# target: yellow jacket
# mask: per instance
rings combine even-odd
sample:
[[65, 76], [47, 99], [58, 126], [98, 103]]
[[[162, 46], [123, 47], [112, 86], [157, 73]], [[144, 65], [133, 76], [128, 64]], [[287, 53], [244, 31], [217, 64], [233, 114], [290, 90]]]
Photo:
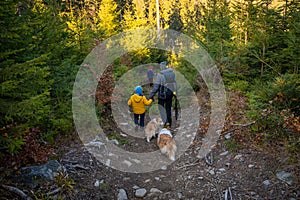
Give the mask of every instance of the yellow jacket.
[[147, 100], [145, 96], [140, 96], [136, 94], [133, 94], [130, 98], [127, 105], [132, 106], [133, 112], [133, 113], [138, 114], [142, 114], [146, 111], [146, 107], [144, 106], [148, 106], [152, 103], [152, 99]]

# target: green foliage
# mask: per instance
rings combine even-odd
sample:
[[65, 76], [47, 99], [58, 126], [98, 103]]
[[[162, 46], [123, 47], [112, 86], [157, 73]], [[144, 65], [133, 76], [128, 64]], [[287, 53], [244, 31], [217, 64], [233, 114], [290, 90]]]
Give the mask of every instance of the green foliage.
[[4, 148], [13, 155], [17, 154], [21, 148], [24, 143], [25, 142], [23, 137], [25, 132], [24, 127], [20, 126], [16, 126], [16, 124], [10, 124], [0, 129], [0, 146]]
[[115, 65], [113, 68], [113, 76], [116, 81], [118, 81], [121, 76], [126, 73], [128, 69], [127, 66], [122, 65], [118, 66]]
[[243, 80], [239, 80], [231, 82], [231, 84], [229, 86], [230, 89], [235, 91], [239, 91], [240, 93], [244, 94], [248, 91], [249, 87], [249, 83], [247, 81]]
[[5, 137], [1, 135], [0, 138], [0, 145], [5, 148], [7, 148], [8, 152], [9, 152], [13, 155], [17, 154], [21, 148], [24, 143], [24, 142], [23, 138], [18, 137], [14, 137], [8, 136], [10, 137]]
[[121, 146], [122, 145], [129, 143], [128, 142], [128, 140], [122, 139], [120, 135], [121, 134], [116, 133], [112, 133], [108, 135], [108, 139], [111, 140], [117, 140]]
[[236, 152], [242, 148], [242, 145], [236, 141], [234, 140], [236, 139], [228, 139], [230, 140], [226, 140], [224, 141], [225, 145], [228, 149], [228, 150]]
[[2, 110], [4, 118], [1, 119], [1, 126], [16, 121], [20, 121], [29, 125], [27, 126], [32, 126], [33, 124], [40, 125], [42, 124], [49, 114], [49, 110], [50, 108], [48, 104], [50, 100], [49, 95], [49, 91], [52, 82], [49, 78], [49, 67], [43, 67], [45, 58], [41, 57], [21, 64], [8, 65], [2, 68], [3, 75], [1, 81], [1, 88], [2, 88], [0, 101], [1, 105], [4, 109]]
[[62, 191], [61, 192], [65, 193], [69, 193], [69, 194], [73, 192], [74, 190], [75, 181], [69, 177], [67, 173], [63, 172], [59, 172], [57, 176], [55, 178], [55, 185], [56, 183], [57, 187], [62, 188]]
[[177, 70], [182, 74], [183, 74], [186, 79], [190, 84], [193, 88], [193, 89], [198, 90], [199, 88], [200, 87], [196, 84], [196, 80], [198, 77], [198, 72], [196, 68], [191, 65], [191, 64], [184, 60], [180, 60], [180, 63], [177, 67], [176, 65], [176, 70]]
[[299, 74], [284, 74], [283, 76], [277, 77], [266, 85], [264, 87], [260, 88], [259, 94], [262, 101], [266, 103], [267, 102], [272, 101], [270, 102], [276, 109], [281, 110], [290, 110], [298, 115], [300, 114], [300, 98], [299, 100], [300, 94], [300, 78]]
[[119, 11], [117, 11], [117, 5], [114, 0], [102, 0], [100, 4], [99, 8], [97, 11], [97, 21], [99, 21], [97, 24], [99, 31], [104, 33], [104, 38], [107, 38], [117, 33], [120, 27], [118, 19], [119, 13]]
[[[1, 146], [8, 148], [11, 153], [15, 153], [22, 148], [24, 131], [34, 127], [41, 127], [42, 137], [48, 141], [53, 141], [57, 133], [65, 134], [73, 130], [73, 125], [71, 105], [73, 84], [78, 69], [84, 58], [88, 53], [98, 42], [119, 32], [140, 27], [156, 26], [156, 13], [155, 2], [134, 1], [130, 2], [107, 0], [99, 2], [95, 1], [25, 1], [7, 0], [0, 2], [0, 21], [2, 28], [0, 32], [0, 83], [1, 87], [0, 96], [0, 125], [4, 127], [15, 122], [19, 132], [8, 129], [1, 133], [0, 140]], [[298, 1], [288, 1], [277, 4], [265, 0], [253, 1], [227, 1], [223, 0], [194, 2], [189, 0], [175, 1], [166, 0], [160, 2], [160, 16], [161, 28], [170, 28], [187, 33], [194, 39], [203, 43], [216, 62], [221, 64], [220, 68], [226, 85], [232, 90], [237, 90], [248, 97], [251, 108], [247, 115], [260, 120], [257, 127], [252, 126], [254, 130], [258, 130], [262, 127], [275, 127], [283, 123], [280, 110], [289, 110], [299, 116], [299, 83], [299, 60], [300, 18], [299, 11], [300, 5]], [[113, 79], [118, 81], [123, 80], [125, 85], [130, 85], [132, 79], [122, 80], [123, 75], [133, 67], [148, 63], [156, 63], [168, 59], [185, 78], [195, 90], [199, 90], [199, 76], [196, 69], [187, 62], [161, 50], [143, 48], [144, 38], [141, 34], [142, 37], [123, 42], [130, 46], [141, 48], [129, 53], [122, 58], [115, 60], [113, 71]], [[105, 106], [109, 104], [110, 98], [104, 95], [103, 100]], [[106, 111], [100, 103], [97, 107], [99, 111]], [[186, 88], [180, 88], [184, 94]], [[119, 91], [127, 93], [132, 91]], [[226, 63], [220, 62], [227, 59]]]
[[266, 83], [261, 81], [257, 81], [250, 92], [247, 93], [248, 98], [251, 109], [247, 111], [247, 116], [255, 120], [256, 124], [252, 128], [253, 131], [258, 132], [268, 130], [279, 130], [283, 131], [283, 127], [287, 126], [288, 128], [289, 125], [297, 131], [297, 124], [293, 125], [290, 120], [296, 119], [293, 117], [290, 119], [285, 118], [284, 112], [292, 113], [291, 114], [292, 117], [294, 115], [299, 116], [299, 102], [300, 90], [299, 75], [293, 74], [286, 74], [279, 77], [274, 78], [273, 80]]

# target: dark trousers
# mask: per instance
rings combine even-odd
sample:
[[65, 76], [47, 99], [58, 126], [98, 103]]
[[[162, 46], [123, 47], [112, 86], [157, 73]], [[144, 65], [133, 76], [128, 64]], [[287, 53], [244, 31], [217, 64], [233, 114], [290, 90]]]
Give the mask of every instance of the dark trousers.
[[153, 87], [153, 78], [148, 78], [149, 83], [150, 87]]
[[169, 96], [171, 97], [166, 97], [166, 99], [162, 99], [158, 98], [158, 104], [160, 115], [164, 123], [169, 123], [171, 127], [172, 121], [171, 109], [172, 107], [172, 100], [173, 96]]
[[144, 127], [144, 125], [145, 113], [141, 114], [134, 114], [134, 122], [137, 127], [138, 125], [142, 127]]

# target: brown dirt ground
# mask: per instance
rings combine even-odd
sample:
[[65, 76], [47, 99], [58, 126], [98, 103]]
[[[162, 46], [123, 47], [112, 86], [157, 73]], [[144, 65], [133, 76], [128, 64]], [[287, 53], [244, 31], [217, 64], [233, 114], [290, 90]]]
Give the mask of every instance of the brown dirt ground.
[[[2, 176], [1, 180], [2, 184], [11, 185], [17, 187], [34, 199], [117, 199], [118, 192], [121, 188], [125, 189], [129, 199], [140, 199], [135, 197], [135, 186], [146, 189], [148, 193], [143, 199], [226, 199], [230, 199], [230, 193], [233, 199], [300, 199], [299, 180], [299, 162], [291, 165], [283, 146], [277, 145], [264, 145], [258, 146], [250, 145], [234, 150], [225, 145], [227, 141], [221, 136], [217, 145], [212, 149], [213, 161], [211, 165], [206, 163], [204, 159], [199, 159], [196, 157], [201, 145], [202, 134], [198, 133], [193, 143], [183, 155], [170, 165], [164, 171], [163, 169], [147, 173], [127, 173], [116, 170], [106, 166], [94, 158], [84, 147], [80, 140], [78, 135], [74, 133], [64, 140], [56, 150], [56, 156], [59, 162], [66, 167], [66, 172], [62, 175], [60, 181], [48, 182], [43, 183], [37, 188], [30, 188], [19, 183], [17, 179], [12, 179], [11, 175]], [[131, 137], [126, 137], [127, 143], [119, 146], [127, 150], [135, 151], [156, 150], [155, 140], [151, 140], [151, 144], [147, 144], [145, 140]], [[291, 186], [276, 177], [276, 173], [280, 171], [292, 172], [294, 179]], [[16, 199], [20, 198], [16, 194], [1, 188], [1, 199]], [[158, 188], [162, 193], [150, 193], [151, 188]], [[96, 180], [103, 181], [99, 187], [94, 186]], [[53, 191], [58, 188], [60, 188], [57, 193], [49, 196], [49, 192]], [[264, 180], [270, 183], [264, 185]]]

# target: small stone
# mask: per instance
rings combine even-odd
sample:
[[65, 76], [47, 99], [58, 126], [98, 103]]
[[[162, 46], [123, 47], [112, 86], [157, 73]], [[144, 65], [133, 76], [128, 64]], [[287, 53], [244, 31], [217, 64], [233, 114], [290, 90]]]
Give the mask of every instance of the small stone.
[[135, 196], [139, 198], [141, 198], [145, 196], [147, 192], [148, 191], [144, 188], [139, 188], [141, 189], [137, 189], [135, 192]]
[[241, 159], [242, 157], [242, 155], [240, 154], [237, 155], [233, 158], [235, 159], [238, 160], [236, 159]]
[[231, 138], [231, 134], [229, 133], [224, 136], [226, 139], [230, 139]]
[[128, 200], [127, 194], [125, 190], [124, 189], [120, 189], [118, 195], [117, 200]]
[[151, 188], [150, 191], [150, 193], [161, 193], [163, 192], [158, 189], [156, 188]]
[[230, 167], [231, 165], [232, 164], [228, 162], [224, 165], [227, 167]]
[[251, 164], [250, 165], [249, 163], [248, 168], [252, 168], [256, 165]]
[[120, 136], [124, 137], [128, 137], [127, 136], [126, 134], [120, 133]]
[[99, 187], [100, 185], [100, 184], [99, 180], [96, 180], [96, 182], [94, 184], [95, 187]]
[[100, 180], [96, 180], [96, 182], [94, 184], [95, 187], [99, 187], [102, 183], [103, 185], [104, 180], [98, 181]]
[[135, 185], [134, 184], [133, 189], [135, 189], [136, 190], [140, 188], [139, 186]]
[[145, 180], [145, 183], [147, 183], [151, 181], [152, 180], [149, 179]]
[[227, 170], [224, 168], [219, 168], [221, 169], [217, 169], [221, 172], [223, 172]]
[[220, 154], [221, 156], [225, 156], [230, 152], [226, 151]]
[[269, 180], [265, 180], [264, 182], [263, 180], [263, 184], [267, 186], [270, 185], [270, 181]]
[[109, 141], [116, 145], [119, 145], [119, 141], [115, 139]]
[[161, 169], [163, 170], [167, 170], [167, 166], [162, 166]]
[[292, 178], [293, 180], [292, 174], [284, 171], [280, 171], [282, 172], [279, 172], [276, 174], [277, 178], [285, 182], [290, 185], [292, 184]]
[[256, 194], [256, 193], [252, 191], [250, 192], [251, 196], [257, 195]]
[[179, 199], [182, 199], [183, 198], [183, 194], [180, 192], [178, 192], [177, 195]]
[[161, 179], [159, 177], [155, 177], [155, 180], [159, 181]]
[[212, 176], [213, 175], [215, 174], [214, 170], [210, 170], [209, 172]]

